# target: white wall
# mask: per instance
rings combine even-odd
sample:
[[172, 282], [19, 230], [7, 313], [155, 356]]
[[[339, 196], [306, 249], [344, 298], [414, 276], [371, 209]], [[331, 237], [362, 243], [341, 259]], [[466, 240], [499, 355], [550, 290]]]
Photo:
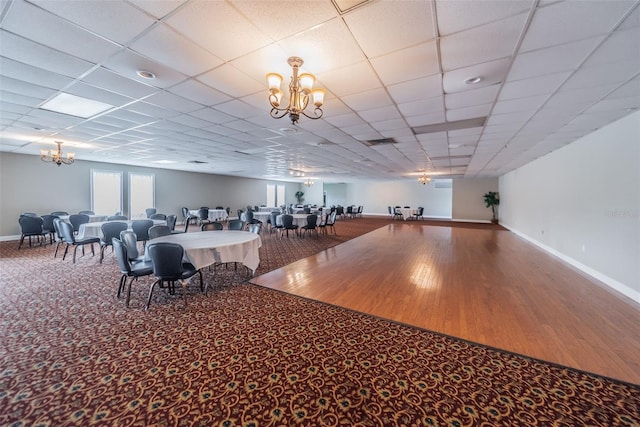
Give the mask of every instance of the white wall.
[[[491, 209], [486, 207], [483, 195], [490, 191], [498, 192], [499, 184], [498, 178], [476, 178], [472, 179], [467, 178], [463, 179], [453, 179], [452, 215], [453, 219], [464, 221], [491, 221], [492, 217], [492, 213]], [[499, 205], [497, 211], [499, 219]]]
[[415, 208], [420, 206], [424, 207], [424, 216], [434, 218], [451, 218], [452, 194], [452, 188], [434, 188], [434, 181], [423, 186], [415, 180], [405, 181], [369, 182], [361, 181], [347, 184], [345, 197], [343, 205], [363, 205], [364, 214], [388, 215], [388, 206], [410, 206]]
[[640, 303], [640, 111], [590, 134], [573, 143], [507, 174], [500, 179], [501, 204], [500, 209], [501, 223], [515, 232], [552, 252]]
[[[140, 167], [77, 160], [73, 165], [58, 166], [43, 163], [38, 156], [33, 156], [2, 152], [0, 156], [0, 237], [15, 236], [20, 234], [18, 219], [20, 213], [29, 211], [44, 214], [59, 210], [75, 213], [81, 210], [90, 208], [90, 174], [92, 168], [105, 170], [122, 171], [124, 180], [124, 201], [125, 214], [128, 209], [127, 185], [129, 172], [155, 173], [156, 207], [160, 213], [175, 214], [182, 218], [181, 207], [185, 206], [194, 209], [204, 206], [214, 207], [218, 205], [232, 208], [232, 216], [239, 207], [245, 209], [247, 205], [258, 205], [266, 203], [266, 184], [277, 182], [264, 180]], [[286, 203], [295, 203], [294, 193], [299, 189], [299, 182], [286, 182]]]

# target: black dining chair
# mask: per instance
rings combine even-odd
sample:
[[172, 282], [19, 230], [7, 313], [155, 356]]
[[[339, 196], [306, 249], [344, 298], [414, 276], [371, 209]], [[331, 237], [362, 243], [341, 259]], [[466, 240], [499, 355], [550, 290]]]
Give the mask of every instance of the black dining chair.
[[185, 224], [185, 232], [187, 231], [188, 225], [191, 222], [197, 221], [198, 217], [199, 216], [193, 215], [191, 214], [189, 209], [186, 207], [182, 207], [183, 220]]
[[61, 216], [65, 216], [69, 215], [68, 212], [64, 211], [55, 211], [50, 213], [52, 214], [50, 215]]
[[90, 218], [88, 214], [73, 214], [69, 216], [69, 223], [72, 225], [74, 233], [78, 233], [80, 226], [81, 225], [89, 222]]
[[149, 216], [148, 219], [155, 220], [161, 220], [166, 221], [167, 216], [165, 215], [167, 214], [158, 213], [154, 213]]
[[198, 210], [198, 221], [200, 225], [209, 222], [209, 208], [205, 207], [203, 207]]
[[262, 223], [256, 223], [252, 224], [249, 224], [248, 228], [248, 232], [256, 234], [260, 234], [262, 226]]
[[157, 212], [156, 208], [147, 208], [146, 210], [145, 208], [146, 217], [149, 218], [154, 214]]
[[[117, 297], [119, 299], [126, 286], [126, 295], [125, 306], [129, 307], [132, 283], [140, 277], [148, 276], [153, 273], [153, 267], [151, 261], [143, 261], [132, 264], [129, 259], [126, 247], [120, 239], [114, 238], [112, 240], [112, 246], [117, 258], [118, 265], [122, 274], [120, 280], [117, 293]], [[127, 285], [127, 280], [130, 276], [131, 279]]]
[[129, 219], [126, 216], [117, 214], [118, 215], [112, 215], [107, 217], [107, 221], [125, 221]]
[[177, 220], [177, 216], [174, 214], [168, 214], [166, 218], [167, 225], [170, 229], [172, 233], [175, 232], [175, 228]]
[[162, 288], [166, 284], [170, 295], [175, 294], [175, 283], [178, 282], [182, 285], [185, 307], [187, 307], [187, 289], [185, 280], [199, 273], [201, 292], [207, 293], [203, 283], [202, 272], [189, 263], [183, 262], [184, 250], [179, 244], [167, 242], [159, 242], [157, 243], [150, 243], [147, 249], [147, 253], [152, 262], [153, 272], [157, 279], [151, 286], [145, 309], [149, 307], [155, 286], [158, 285]]
[[170, 229], [167, 225], [153, 225], [153, 226], [149, 228], [148, 233], [149, 237], [149, 241], [159, 237], [166, 236], [172, 234], [171, 230]]
[[20, 249], [23, 243], [25, 238], [28, 238], [30, 248], [32, 245], [32, 237], [38, 237], [41, 246], [46, 241], [46, 237], [48, 233], [44, 231], [43, 224], [43, 219], [38, 216], [21, 216], [19, 219], [19, 223], [21, 230], [21, 236], [19, 245], [18, 249]]
[[126, 222], [113, 221], [111, 222], [106, 222], [101, 225], [101, 229], [102, 235], [99, 242], [100, 246], [100, 258], [99, 262], [102, 263], [104, 256], [104, 252], [107, 247], [112, 245], [112, 238], [119, 238], [121, 231], [127, 230], [128, 226]]
[[147, 219], [141, 220], [134, 220], [131, 225], [132, 230], [136, 235], [138, 241], [143, 241], [143, 247], [146, 247], [146, 243], [149, 239], [149, 235], [148, 231], [154, 224], [153, 220]]
[[92, 255], [95, 256], [94, 243], [100, 243], [100, 238], [96, 237], [77, 239], [73, 229], [72, 225], [61, 220], [58, 224], [61, 232], [64, 239], [65, 246], [65, 250], [63, 256], [63, 260], [65, 259], [68, 252], [69, 247], [72, 246], [74, 247], [73, 256], [73, 263], [77, 262], [76, 261], [76, 255], [78, 247], [82, 246], [84, 255], [84, 245], [91, 244]]
[[43, 229], [44, 233], [49, 235], [49, 240], [52, 245], [55, 240], [55, 235], [56, 234], [53, 222], [54, 218], [55, 219], [60, 217], [56, 215], [44, 215], [42, 216], [43, 224]]
[[314, 214], [309, 214], [306, 219], [306, 223], [304, 226], [300, 227], [300, 233], [301, 237], [305, 237], [307, 233], [311, 233], [313, 232], [317, 235], [318, 235], [317, 226], [317, 222], [318, 216]]
[[244, 229], [245, 225], [244, 221], [243, 221], [239, 219], [233, 219], [228, 221], [228, 225], [227, 226], [228, 230], [234, 230], [241, 231]]
[[61, 228], [59, 225], [60, 222], [63, 222], [63, 220], [57, 217], [53, 219], [53, 221], [54, 229], [57, 236], [55, 249], [54, 253], [54, 257], [55, 259], [57, 257], [57, 253], [60, 245], [65, 243], [64, 238], [62, 234]]
[[95, 212], [91, 210], [82, 210], [78, 212], [78, 214], [91, 215], [95, 215]]
[[424, 207], [419, 207], [417, 208], [418, 212], [414, 213], [413, 216], [416, 220], [420, 219], [424, 219], [423, 215], [424, 211]]
[[216, 231], [223, 230], [224, 228], [222, 223], [216, 222], [209, 222], [201, 225], [201, 230], [204, 231]]
[[126, 247], [129, 261], [133, 263], [144, 261], [145, 257], [139, 253], [137, 242], [137, 237], [135, 233], [131, 230], [125, 230], [120, 233], [120, 239]]
[[289, 236], [289, 230], [295, 231], [293, 232], [297, 234], [298, 230], [298, 225], [294, 224], [293, 220], [293, 216], [288, 214], [286, 214], [281, 216], [281, 218], [282, 228], [279, 229], [280, 233], [280, 238], [285, 232], [288, 238]]

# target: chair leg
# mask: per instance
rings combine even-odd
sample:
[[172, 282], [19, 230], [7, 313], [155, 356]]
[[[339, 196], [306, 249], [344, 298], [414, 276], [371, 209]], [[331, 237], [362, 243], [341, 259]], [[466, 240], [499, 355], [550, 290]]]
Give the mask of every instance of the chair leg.
[[[78, 245], [74, 245], [73, 259], [73, 263], [77, 262], [76, 261], [76, 254], [78, 247]], [[83, 247], [83, 256], [84, 254], [84, 245]]]
[[180, 280], [182, 287], [183, 297], [185, 308], [187, 308], [187, 285], [185, 280], [183, 279]]
[[58, 239], [56, 242], [56, 245], [54, 253], [54, 258], [58, 257], [57, 256], [58, 249], [61, 242]]
[[24, 233], [22, 236], [21, 234], [21, 238], [18, 249], [20, 249], [23, 243], [25, 237]]
[[129, 282], [127, 288], [127, 293], [126, 297], [125, 306], [128, 307], [129, 305], [131, 293], [132, 284], [134, 280], [138, 280], [136, 276], [133, 276]]
[[99, 262], [101, 265], [104, 257], [104, 252], [105, 246], [101, 246], [100, 249], [100, 257]]
[[121, 295], [122, 291], [124, 291], [124, 289], [126, 282], [126, 274], [123, 274], [120, 279], [117, 294], [117, 298], [119, 299]]
[[67, 243], [66, 247], [65, 245], [65, 250], [63, 256], [63, 261], [64, 261], [66, 256], [68, 252], [69, 244]]
[[151, 300], [152, 295], [154, 288], [160, 281], [160, 279], [159, 279], [155, 281], [154, 281], [150, 288], [150, 289], [146, 305], [145, 306], [145, 310], [148, 310]]
[[206, 291], [208, 287], [208, 283], [206, 287], [205, 287], [203, 283], [203, 278], [202, 271], [199, 269], [198, 271], [200, 280], [200, 284], [201, 292], [203, 292], [206, 296]]

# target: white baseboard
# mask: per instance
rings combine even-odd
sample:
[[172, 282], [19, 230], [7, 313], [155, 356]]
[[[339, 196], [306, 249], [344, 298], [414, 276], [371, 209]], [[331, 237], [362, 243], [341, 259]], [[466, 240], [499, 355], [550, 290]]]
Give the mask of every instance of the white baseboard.
[[455, 222], [459, 222], [478, 223], [491, 223], [491, 221], [489, 220], [468, 219], [467, 219], [454, 218], [450, 219]]
[[20, 240], [20, 235], [16, 235], [12, 236], [0, 236], [0, 241], [11, 241], [16, 240], [16, 241]]
[[520, 237], [539, 247], [541, 249], [562, 260], [604, 284], [634, 301], [640, 304], [640, 292], [639, 292], [620, 282], [562, 253], [534, 239], [529, 236], [518, 231], [507, 224], [501, 224], [501, 225]]

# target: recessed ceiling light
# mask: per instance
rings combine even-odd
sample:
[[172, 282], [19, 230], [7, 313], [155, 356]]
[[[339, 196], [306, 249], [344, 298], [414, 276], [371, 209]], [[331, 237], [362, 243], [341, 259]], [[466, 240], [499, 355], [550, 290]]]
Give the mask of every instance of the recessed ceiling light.
[[145, 79], [155, 79], [156, 77], [154, 73], [146, 70], [138, 70], [137, 73], [137, 75]]
[[474, 77], [467, 78], [464, 82], [465, 84], [470, 85], [480, 83], [478, 82], [482, 81], [482, 77], [478, 76], [474, 76]]

